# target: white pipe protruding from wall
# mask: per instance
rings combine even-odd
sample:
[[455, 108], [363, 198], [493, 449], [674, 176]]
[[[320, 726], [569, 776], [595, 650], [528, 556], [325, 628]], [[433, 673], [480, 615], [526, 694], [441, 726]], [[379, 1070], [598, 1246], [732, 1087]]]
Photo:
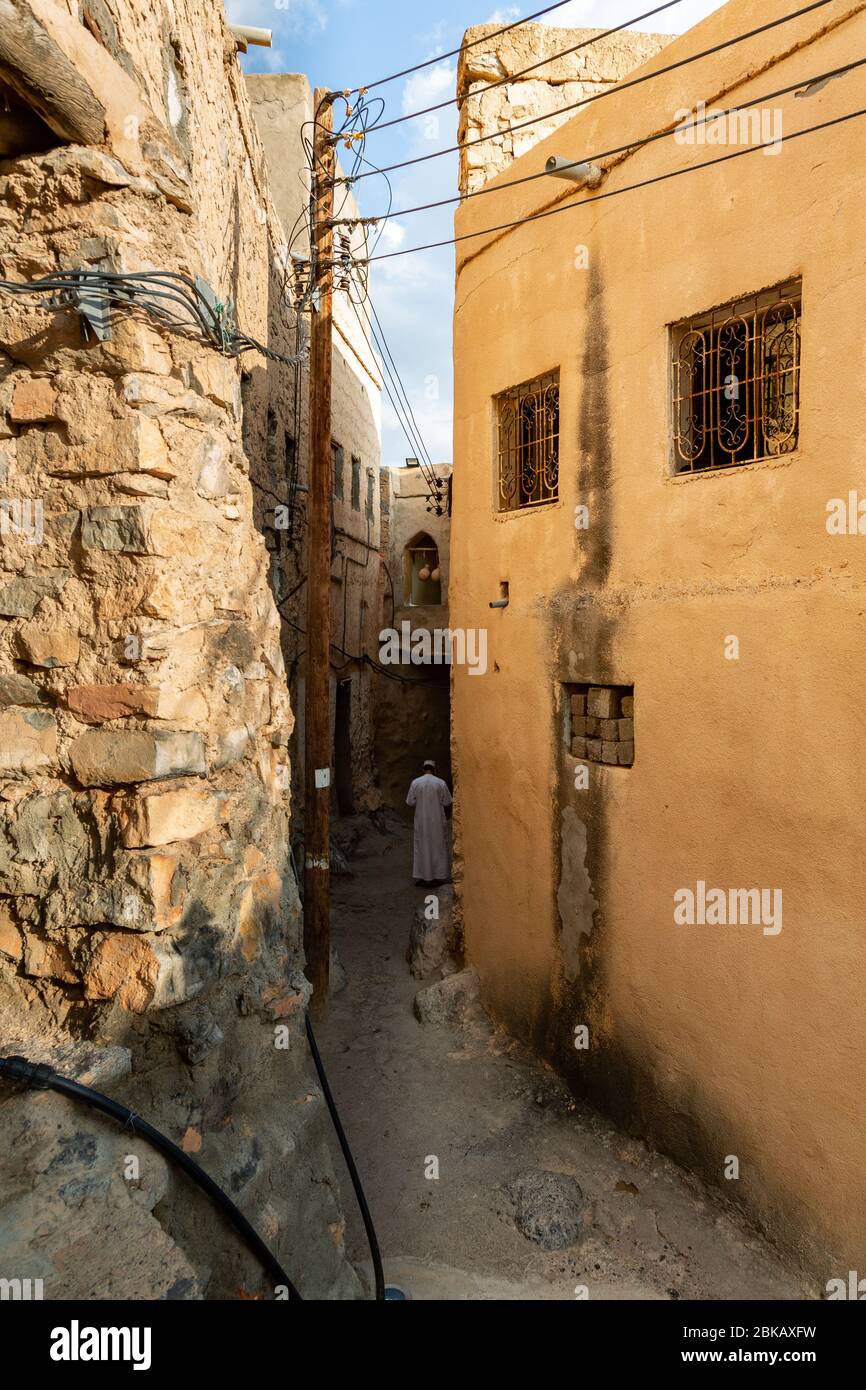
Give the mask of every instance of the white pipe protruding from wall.
[[242, 52], [246, 52], [248, 44], [266, 47], [272, 47], [272, 31], [268, 29], [240, 24], [230, 24], [228, 27], [237, 43], [238, 47]]
[[592, 188], [597, 187], [604, 175], [604, 170], [599, 166], [590, 162], [582, 162], [572, 161], [560, 156], [552, 155], [546, 161], [545, 172], [550, 175]]

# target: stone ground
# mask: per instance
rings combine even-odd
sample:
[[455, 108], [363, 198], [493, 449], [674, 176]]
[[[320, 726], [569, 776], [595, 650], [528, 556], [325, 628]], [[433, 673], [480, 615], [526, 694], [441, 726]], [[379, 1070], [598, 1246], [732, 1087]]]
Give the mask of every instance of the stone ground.
[[[317, 1025], [319, 1044], [376, 1225], [387, 1278], [417, 1299], [574, 1299], [581, 1284], [593, 1299], [789, 1299], [817, 1295], [740, 1219], [683, 1170], [573, 1100], [554, 1074], [478, 1011], [461, 1030], [420, 1024], [413, 1015], [413, 996], [425, 983], [412, 978], [404, 956], [414, 910], [425, 894], [411, 883], [411, 832], [390, 823], [387, 835], [360, 819], [363, 830], [350, 862], [353, 876], [334, 879], [334, 940], [348, 978]], [[522, 1235], [515, 1224], [510, 1185], [527, 1171], [541, 1169], [576, 1177], [585, 1198], [582, 1233], [575, 1246], [548, 1252]], [[369, 1269], [369, 1256], [351, 1185], [335, 1145], [335, 1166], [341, 1178], [349, 1255]], [[424, 1177], [429, 1155], [439, 1159], [439, 1180]]]

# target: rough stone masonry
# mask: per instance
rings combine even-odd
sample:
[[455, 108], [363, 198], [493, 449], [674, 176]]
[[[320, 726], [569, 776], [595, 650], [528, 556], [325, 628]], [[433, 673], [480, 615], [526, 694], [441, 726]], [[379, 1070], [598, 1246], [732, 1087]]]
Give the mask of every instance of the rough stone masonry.
[[[254, 522], [253, 494], [263, 463], [243, 448], [239, 363], [188, 326], [163, 324], [135, 308], [111, 310], [110, 337], [87, 336], [74, 306], [0, 293], [0, 497], [6, 500], [0, 544], [0, 1045], [90, 1082], [139, 1111], [197, 1158], [241, 1206], [307, 1296], [357, 1297], [361, 1287], [343, 1252], [341, 1210], [323, 1139], [326, 1114], [306, 1056], [298, 899], [287, 851], [289, 704], [265, 543]], [[285, 237], [270, 200], [265, 165], [222, 7], [203, 0], [86, 0], [68, 9], [52, 0], [1, 0], [0, 79], [6, 108], [0, 132], [0, 279], [23, 284], [62, 270], [171, 271], [203, 279], [244, 330], [287, 356], [295, 349], [295, 322], [285, 297]], [[58, 1096], [2, 1091], [0, 1103], [0, 1276], [43, 1279], [45, 1297], [233, 1297], [267, 1292], [261, 1270], [198, 1194], [134, 1137]], [[265, 383], [255, 408], [283, 413], [291, 368], [253, 353], [243, 363]]]
[[672, 36], [627, 30], [565, 29], [541, 24], [504, 31], [498, 22], [468, 28], [458, 60], [457, 83], [460, 152], [459, 181], [460, 193], [474, 192], [573, 116], [583, 101], [594, 101], [666, 45]]

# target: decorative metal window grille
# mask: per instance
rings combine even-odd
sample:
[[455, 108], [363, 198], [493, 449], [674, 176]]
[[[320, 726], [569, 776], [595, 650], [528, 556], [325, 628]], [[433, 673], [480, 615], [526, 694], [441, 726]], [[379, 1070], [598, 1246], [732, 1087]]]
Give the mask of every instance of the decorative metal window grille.
[[679, 325], [672, 329], [674, 473], [713, 469], [751, 463], [791, 452], [798, 446], [801, 282], [795, 282], [731, 303]]
[[558, 494], [559, 430], [559, 372], [554, 372], [504, 392], [496, 398], [498, 447], [498, 510], [508, 512], [556, 501]]

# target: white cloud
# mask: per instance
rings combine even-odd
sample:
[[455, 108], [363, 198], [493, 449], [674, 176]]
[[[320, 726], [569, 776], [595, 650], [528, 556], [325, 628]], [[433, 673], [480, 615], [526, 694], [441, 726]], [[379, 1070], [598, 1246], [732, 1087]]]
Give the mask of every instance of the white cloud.
[[[413, 389], [409, 387], [407, 393], [414, 417], [409, 423], [420, 437], [434, 463], [451, 462], [453, 442], [451, 404], [450, 397], [447, 401], [434, 404], [428, 402], [423, 389]], [[383, 458], [384, 463], [396, 463], [408, 456], [417, 455], [417, 449], [408, 440], [399, 416], [385, 394], [382, 404], [382, 417], [383, 429], [393, 436], [393, 443], [388, 451], [388, 456]], [[405, 411], [405, 405], [401, 400], [401, 408]]]
[[456, 83], [456, 67], [446, 59], [433, 66], [411, 76], [404, 84], [402, 95], [402, 111], [405, 116], [426, 108], [454, 94]]
[[[372, 267], [372, 296], [408, 393], [425, 443], [435, 461], [449, 461], [452, 453], [452, 423], [451, 305], [454, 279], [454, 249], [448, 247], [377, 260]], [[398, 214], [396, 227], [379, 242], [378, 253], [385, 254], [453, 237], [453, 207], [449, 205], [402, 219], [398, 210], [452, 197], [456, 190], [457, 156], [452, 154], [406, 166], [392, 174], [393, 204]], [[443, 110], [398, 126], [400, 147], [388, 161], [423, 157], [456, 144], [457, 112], [455, 103], [456, 69], [455, 59], [441, 59], [404, 81], [401, 96], [402, 115], [410, 115], [443, 101]], [[383, 402], [383, 462], [398, 462], [417, 451], [406, 443], [399, 420], [390, 406]]]
[[513, 5], [502, 8], [498, 8], [483, 22], [489, 24], [497, 24], [505, 26], [512, 23], [520, 17], [521, 11], [519, 6]]
[[[610, 15], [611, 7], [607, 0], [570, 0], [567, 4], [540, 18], [538, 22], [555, 27], [572, 28], [586, 27], [607, 29], [626, 22], [631, 17], [623, 4], [618, 5], [616, 15]], [[644, 31], [663, 33], [682, 33], [722, 6], [727, 0], [681, 0], [640, 23], [629, 27]], [[645, 7], [634, 4], [633, 0], [628, 9], [656, 8], [652, 1]], [[655, 0], [660, 4], [664, 0]]]
[[328, 16], [321, 0], [225, 0], [226, 17], [229, 23], [253, 25], [272, 29], [275, 41], [290, 38], [310, 38], [320, 34], [327, 28]]
[[[427, 312], [436, 305], [438, 294], [448, 287], [442, 284], [442, 277], [436, 264], [426, 252], [416, 252], [374, 262], [374, 299], [381, 314], [383, 303], [390, 318], [404, 320], [408, 312], [408, 321], [403, 324], [407, 330], [411, 328], [411, 320], [416, 306], [418, 310], [419, 321], [427, 317]], [[408, 304], [402, 298], [402, 290], [410, 286], [417, 290], [426, 292], [423, 299], [415, 299]], [[385, 256], [390, 251], [404, 249], [399, 246], [385, 246], [384, 237], [377, 250]], [[389, 288], [399, 288], [401, 293], [392, 300], [389, 295]]]
[[[422, 436], [435, 461], [449, 461], [452, 449], [452, 388], [450, 304], [453, 286], [453, 253], [447, 249], [400, 256], [376, 262], [372, 267], [372, 296], [413, 407]], [[394, 463], [417, 451], [407, 444], [400, 422], [390, 405], [383, 398], [383, 462]]]
[[610, 8], [605, 5], [599, 5], [596, 0], [570, 0], [567, 4], [547, 15], [541, 17], [538, 22], [548, 25], [567, 28], [580, 27], [610, 27], [628, 17], [623, 15], [621, 19], [612, 19], [599, 17], [592, 23], [594, 11]]
[[405, 226], [393, 220], [389, 220], [383, 225], [380, 247], [381, 251], [391, 251], [399, 249], [405, 240]]
[[[428, 30], [416, 36], [416, 40], [421, 48], [426, 49], [428, 58], [435, 56], [443, 50], [443, 41], [450, 28], [449, 24], [444, 19], [440, 19]], [[454, 46], [449, 43], [449, 47]]]

